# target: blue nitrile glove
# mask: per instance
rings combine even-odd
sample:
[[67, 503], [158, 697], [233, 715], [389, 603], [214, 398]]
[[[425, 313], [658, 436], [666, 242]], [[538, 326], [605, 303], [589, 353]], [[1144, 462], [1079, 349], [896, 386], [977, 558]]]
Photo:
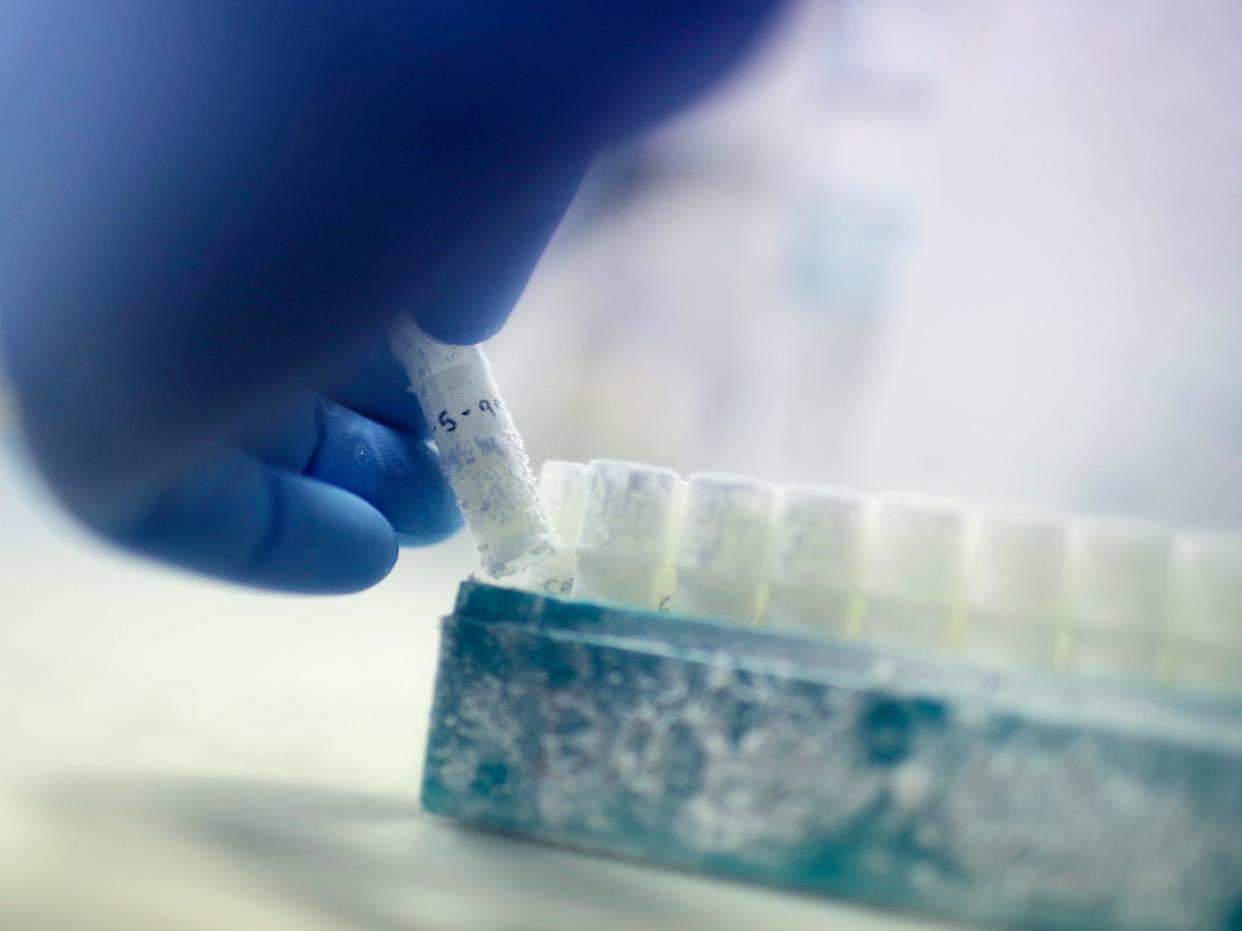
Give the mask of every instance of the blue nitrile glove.
[[584, 0], [340, 2], [325, 0], [12, 0], [0, 4], [0, 316], [8, 369], [33, 454], [58, 496], [87, 524], [131, 549], [216, 576], [279, 589], [330, 592], [361, 589], [384, 577], [396, 558], [398, 538], [422, 544], [450, 534], [460, 522], [402, 374], [381, 346], [390, 315], [410, 308], [428, 331], [443, 340], [474, 343], [499, 329], [600, 144], [650, 122], [697, 93], [738, 58], [773, 12], [775, 0], [657, 0], [603, 4]]

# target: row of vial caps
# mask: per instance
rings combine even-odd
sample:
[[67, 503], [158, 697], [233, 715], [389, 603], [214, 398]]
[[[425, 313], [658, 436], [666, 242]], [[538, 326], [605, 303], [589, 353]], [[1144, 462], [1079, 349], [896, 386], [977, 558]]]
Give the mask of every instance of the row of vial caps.
[[521, 585], [531, 591], [781, 628], [798, 628], [876, 643], [903, 643], [951, 650], [990, 663], [1048, 666], [1230, 691], [1242, 691], [1242, 535], [1175, 534], [1157, 525], [1111, 519], [1064, 520], [1044, 515], [971, 510], [954, 502], [906, 495], [868, 496], [853, 490], [811, 485], [778, 486], [736, 475], [698, 472], [685, 481], [669, 469], [616, 460], [594, 460], [588, 465], [559, 461], [545, 462], [540, 479], [541, 496], [565, 548], [528, 570]]

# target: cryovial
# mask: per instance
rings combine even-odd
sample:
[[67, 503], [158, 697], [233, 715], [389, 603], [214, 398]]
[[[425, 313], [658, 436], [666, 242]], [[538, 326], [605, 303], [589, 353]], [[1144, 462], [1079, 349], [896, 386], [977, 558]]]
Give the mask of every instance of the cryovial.
[[809, 485], [790, 485], [782, 488], [777, 498], [772, 565], [768, 583], [768, 598], [764, 621], [767, 625], [805, 628], [844, 636], [851, 632], [853, 619], [860, 605], [865, 541], [867, 499], [862, 493], [848, 489]]
[[963, 636], [963, 652], [976, 658], [999, 664], [1027, 663], [1053, 665], [1064, 617], [1069, 524], [1050, 516], [1017, 512], [977, 514], [968, 530], [968, 552], [965, 579], [965, 626]]
[[1221, 533], [1182, 534], [1175, 543], [1171, 584], [1172, 596], [1167, 628], [1169, 679], [1179, 684], [1218, 690], [1242, 691], [1242, 535]]
[[[670, 552], [669, 559], [656, 576], [654, 600], [659, 610], [668, 613], [676, 586], [677, 572], [672, 560], [674, 555]], [[674, 497], [669, 539], [673, 550], [679, 537], [684, 516], [688, 483], [679, 477]]]
[[619, 460], [592, 460], [588, 465], [581, 527], [575, 548], [577, 563], [572, 590], [573, 598], [621, 602], [645, 608], [658, 608], [657, 582], [663, 568], [669, 563], [680, 477], [668, 469]]
[[527, 570], [523, 587], [535, 593], [568, 596], [572, 590], [576, 564], [576, 545], [582, 522], [586, 486], [587, 468], [583, 463], [549, 460], [544, 463], [540, 473], [539, 492], [546, 512], [562, 544], [561, 548], [537, 562]]
[[680, 530], [675, 548], [676, 587], [669, 604], [670, 613], [727, 618], [754, 623], [759, 618], [760, 594], [770, 566], [776, 486], [746, 477], [714, 473], [695, 473], [689, 478]]
[[440, 455], [442, 466], [469, 528], [476, 541], [483, 571], [494, 579], [512, 575], [557, 550], [561, 544], [543, 509], [525, 449], [506, 406], [502, 401], [488, 361], [478, 346], [447, 345], [429, 337], [407, 316], [393, 328], [391, 340], [394, 353], [405, 368]]
[[870, 512], [867, 549], [866, 611], [862, 633], [868, 640], [905, 642], [944, 647], [952, 645], [960, 605], [967, 511], [955, 502], [922, 496], [887, 494], [876, 499]]
[[1070, 554], [1069, 639], [1068, 665], [1075, 670], [1143, 678], [1155, 677], [1167, 605], [1172, 536], [1165, 528], [1143, 522], [1118, 519], [1088, 519], [1079, 523], [1072, 533]]

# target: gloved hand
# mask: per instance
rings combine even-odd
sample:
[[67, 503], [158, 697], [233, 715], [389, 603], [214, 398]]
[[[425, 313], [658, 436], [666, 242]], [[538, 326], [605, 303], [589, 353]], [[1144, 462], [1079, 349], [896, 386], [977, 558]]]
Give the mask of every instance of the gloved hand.
[[361, 589], [384, 577], [395, 560], [398, 535], [415, 544], [441, 539], [460, 522], [413, 400], [382, 342], [393, 313], [410, 310], [430, 333], [449, 342], [475, 342], [499, 329], [599, 146], [682, 104], [730, 66], [770, 18], [776, 0], [651, 0], [603, 4], [571, 0], [341, 3], [337, 0], [34, 0], [0, 7], [0, 334], [31, 451], [53, 489], [83, 522], [133, 550], [212, 575], [278, 589], [331, 592]]

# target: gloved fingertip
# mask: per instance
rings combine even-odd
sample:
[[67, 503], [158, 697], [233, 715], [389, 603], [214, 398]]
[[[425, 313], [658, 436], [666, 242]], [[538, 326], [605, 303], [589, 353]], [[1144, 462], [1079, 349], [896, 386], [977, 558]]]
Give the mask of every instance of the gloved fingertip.
[[457, 308], [430, 310], [415, 315], [419, 326], [432, 337], [442, 342], [455, 345], [472, 345], [484, 342], [497, 334], [507, 321], [511, 307], [509, 303], [503, 302], [488, 312]]

